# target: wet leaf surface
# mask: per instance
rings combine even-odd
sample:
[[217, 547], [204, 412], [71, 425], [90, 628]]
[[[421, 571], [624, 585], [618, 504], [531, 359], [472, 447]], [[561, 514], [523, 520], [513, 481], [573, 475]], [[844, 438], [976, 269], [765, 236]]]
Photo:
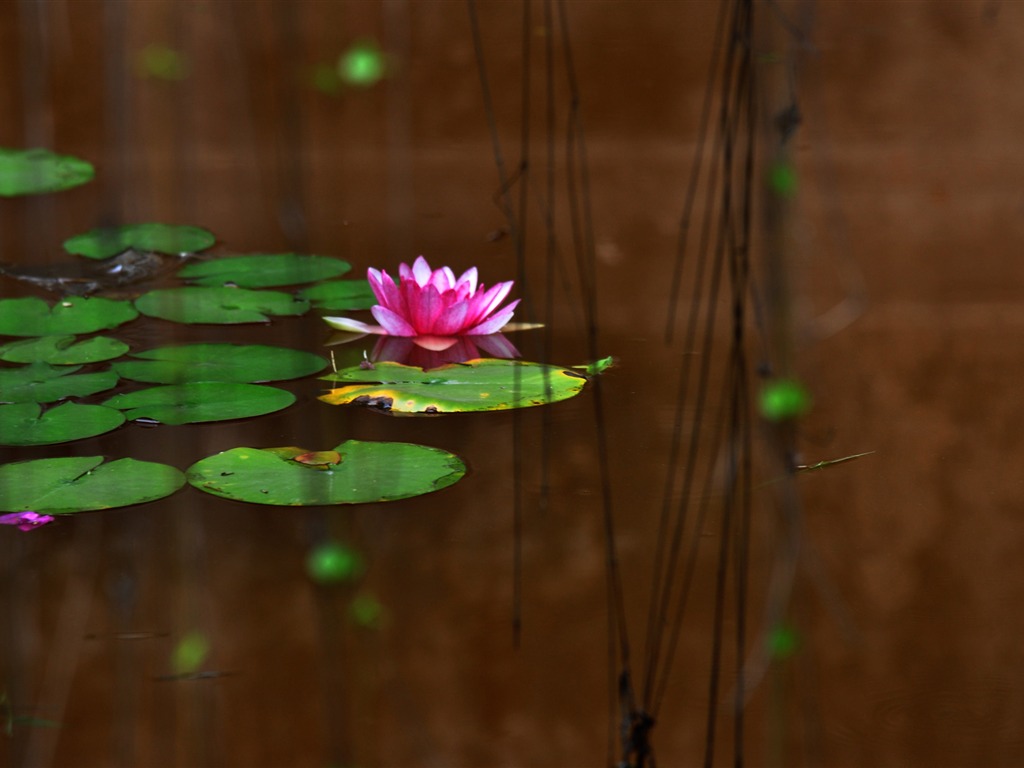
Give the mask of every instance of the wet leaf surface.
[[120, 411], [99, 405], [87, 405], [75, 403], [65, 403], [45, 410], [37, 403], [19, 403], [0, 406], [0, 444], [14, 446], [44, 445], [61, 443], [94, 436], [113, 430], [125, 422], [125, 416]]
[[135, 381], [164, 384], [205, 381], [236, 382], [259, 382], [300, 378], [323, 370], [328, 362], [319, 356], [300, 350], [262, 345], [216, 344], [196, 344], [166, 347], [132, 354], [133, 360], [114, 363], [113, 368], [121, 377]]
[[198, 324], [233, 324], [267, 322], [271, 316], [295, 316], [303, 314], [309, 309], [309, 303], [282, 292], [249, 290], [242, 288], [198, 286], [156, 290], [149, 292], [135, 301], [135, 306], [145, 315], [181, 323]]
[[217, 240], [212, 233], [199, 227], [158, 223], [143, 223], [99, 228], [71, 237], [63, 243], [67, 252], [93, 259], [107, 259], [130, 249], [173, 255], [182, 255], [202, 251], [212, 246]]
[[352, 267], [349, 263], [337, 258], [323, 256], [287, 253], [283, 254], [260, 254], [226, 257], [193, 263], [179, 270], [179, 277], [202, 286], [222, 286], [230, 284], [245, 288], [264, 288], [306, 283], [329, 279], [348, 272]]
[[296, 397], [290, 392], [273, 387], [242, 383], [212, 382], [194, 382], [189, 383], [155, 387], [115, 396], [105, 401], [102, 405], [122, 411], [129, 420], [144, 419], [171, 425], [228, 420], [262, 415], [284, 409], [294, 403]]
[[129, 346], [120, 340], [102, 336], [77, 341], [74, 335], [62, 335], [60, 336], [46, 336], [12, 342], [0, 346], [0, 360], [15, 363], [45, 362], [54, 365], [72, 365], [98, 362], [118, 358], [129, 350]]
[[0, 403], [23, 403], [28, 402], [45, 403], [52, 402], [70, 397], [83, 397], [113, 388], [118, 383], [118, 375], [112, 371], [104, 371], [81, 374], [76, 373], [82, 366], [54, 367], [45, 363], [33, 363], [25, 366], [0, 369]]
[[57, 302], [52, 307], [43, 300], [35, 297], [0, 299], [0, 334], [20, 337], [77, 334], [85, 334], [117, 327], [137, 317], [139, 313], [130, 302], [101, 298], [70, 297]]
[[582, 391], [587, 378], [571, 370], [542, 364], [511, 360], [479, 359], [426, 371], [422, 369], [391, 362], [379, 362], [370, 370], [355, 366], [321, 377], [330, 382], [354, 382], [333, 390], [319, 399], [332, 405], [359, 404], [397, 412], [416, 413], [436, 413], [501, 410], [542, 405], [570, 398]]
[[333, 448], [341, 460], [328, 465], [303, 463], [299, 458], [312, 455], [331, 455], [331, 451], [312, 451], [296, 447], [280, 449], [235, 448], [199, 461], [186, 471], [188, 482], [202, 491], [234, 500], [270, 505], [299, 506], [350, 504], [397, 500], [436, 491], [455, 483], [465, 474], [465, 465], [457, 456], [436, 448], [398, 442], [366, 442], [349, 440]]
[[184, 473], [171, 466], [127, 458], [105, 463], [102, 456], [41, 459], [0, 465], [0, 511], [17, 511], [29, 509], [50, 514], [65, 514], [138, 504], [165, 497], [181, 488], [185, 482]]

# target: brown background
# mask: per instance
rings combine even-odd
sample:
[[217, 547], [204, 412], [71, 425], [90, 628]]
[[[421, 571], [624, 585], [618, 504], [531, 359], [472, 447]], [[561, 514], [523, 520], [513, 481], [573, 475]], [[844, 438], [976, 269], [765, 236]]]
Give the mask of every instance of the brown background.
[[[9, 765], [594, 765], [606, 760], [608, 728], [604, 547], [591, 408], [585, 399], [520, 417], [529, 458], [519, 478], [512, 475], [512, 416], [420, 421], [322, 409], [308, 386], [298, 407], [252, 424], [148, 430], [132, 426], [69, 451], [157, 459], [181, 466], [237, 444], [323, 444], [349, 436], [429, 442], [468, 457], [472, 474], [439, 496], [332, 513], [250, 508], [184, 493], [141, 509], [82, 516], [27, 534], [0, 530], [4, 572], [3, 683], [15, 714], [59, 721], [59, 728], [15, 726], [0, 755]], [[800, 478], [806, 541], [793, 602], [801, 651], [766, 677], [751, 699], [747, 738], [752, 765], [1024, 765], [1021, 595], [1020, 340], [1024, 327], [1021, 127], [1024, 123], [1020, 2], [818, 2], [798, 73], [804, 118], [795, 154], [801, 183], [795, 216], [799, 365], [817, 403], [801, 431], [808, 462], [871, 450], [870, 458]], [[424, 255], [459, 269], [478, 263], [488, 283], [515, 274], [512, 243], [487, 237], [506, 223], [493, 200], [498, 184], [465, 4], [458, 2], [7, 2], [0, 20], [0, 145], [46, 145], [96, 163], [96, 182], [56, 196], [0, 203], [3, 261], [58, 261], [62, 239], [106, 221], [176, 220], [212, 228], [226, 252], [304, 250], [347, 257], [359, 271]], [[640, 654], [678, 351], [661, 340], [678, 217], [692, 163], [716, 3], [579, 0], [567, 3], [590, 156], [602, 349], [619, 360], [604, 382], [613, 487], [631, 631]], [[655, 744], [662, 765], [694, 765], [702, 751], [714, 547], [708, 547]], [[512, 164], [518, 154], [522, 62], [519, 2], [482, 2], [478, 9], [500, 136]], [[377, 629], [355, 629], [344, 617], [351, 590], [313, 588], [303, 571], [309, 536], [321, 524], [361, 549], [370, 565], [360, 589], [385, 607]], [[390, 78], [374, 88], [323, 94], [307, 85], [314, 68], [368, 37], [392, 53]], [[578, 288], [558, 290], [552, 359], [568, 364], [585, 360]], [[176, 641], [193, 628], [209, 637], [214, 680], [163, 682]], [[518, 480], [524, 491], [522, 644], [512, 646], [512, 487]], [[178, 48], [190, 64], [188, 79], [169, 84], [137, 75], [140, 50], [154, 42]], [[777, 532], [771, 504], [759, 507], [753, 566], [755, 632]], [[543, 151], [541, 48], [546, 32], [539, 4], [534, 10], [534, 161]], [[313, 322], [233, 333], [231, 339], [293, 339], [318, 350], [324, 332]], [[862, 304], [856, 319], [821, 336], [816, 317], [851, 296]], [[68, 453], [55, 449], [3, 450], [4, 461]], [[549, 507], [541, 508], [539, 456], [551, 466]], [[543, 273], [533, 260], [526, 289], [543, 296]], [[566, 92], [563, 79], [556, 94], [564, 127]]]

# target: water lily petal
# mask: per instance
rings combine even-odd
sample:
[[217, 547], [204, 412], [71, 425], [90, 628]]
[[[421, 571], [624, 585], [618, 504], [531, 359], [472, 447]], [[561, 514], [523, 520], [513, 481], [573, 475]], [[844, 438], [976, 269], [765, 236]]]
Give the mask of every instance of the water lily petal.
[[352, 333], [363, 334], [383, 334], [387, 332], [380, 326], [370, 325], [354, 319], [341, 316], [330, 317], [326, 316], [322, 318], [327, 324], [336, 329]]
[[486, 335], [493, 334], [497, 332], [506, 325], [513, 315], [514, 310], [521, 300], [516, 299], [504, 308], [486, 320], [463, 332], [469, 335]]
[[415, 261], [412, 267], [412, 274], [417, 285], [421, 287], [427, 285], [431, 278], [433, 273], [426, 259], [421, 254]]
[[371, 308], [371, 311], [374, 317], [381, 325], [386, 333], [397, 336], [417, 336], [417, 332], [405, 319], [388, 308], [379, 305]]
[[462, 274], [458, 279], [455, 285], [456, 290], [460, 291], [460, 298], [464, 298], [472, 296], [476, 293], [478, 281], [478, 271], [476, 267], [471, 267]]
[[378, 300], [379, 304], [403, 316], [406, 314], [406, 302], [394, 280], [384, 270], [379, 273], [379, 279], [376, 283], [370, 270], [368, 270], [368, 280], [373, 291]]
[[448, 306], [445, 296], [431, 284], [421, 288], [416, 296], [416, 301], [408, 301], [409, 311], [405, 316], [411, 326], [420, 334], [433, 334], [436, 320]]
[[9, 525], [13, 525], [24, 531], [28, 531], [54, 521], [54, 517], [49, 515], [41, 515], [32, 511], [19, 512], [0, 515], [0, 524]]
[[448, 336], [464, 333], [466, 325], [466, 317], [469, 306], [467, 301], [458, 301], [446, 307], [442, 313], [435, 319], [431, 333], [435, 335]]

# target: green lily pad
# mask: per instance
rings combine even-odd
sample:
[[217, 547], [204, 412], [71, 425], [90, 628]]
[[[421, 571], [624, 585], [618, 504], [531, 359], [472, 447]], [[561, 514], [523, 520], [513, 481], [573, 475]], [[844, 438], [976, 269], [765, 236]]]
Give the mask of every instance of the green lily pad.
[[34, 363], [24, 366], [0, 369], [0, 403], [23, 403], [27, 402], [44, 403], [52, 402], [70, 397], [83, 397], [112, 388], [118, 383], [118, 375], [112, 371], [105, 371], [82, 374], [75, 374], [82, 366], [53, 367], [45, 363]]
[[245, 288], [264, 288], [314, 282], [336, 277], [349, 271], [352, 266], [343, 260], [331, 257], [288, 253], [284, 254], [260, 254], [228, 257], [192, 263], [178, 271], [179, 277], [203, 286], [220, 286], [231, 284]]
[[183, 384], [154, 387], [134, 392], [117, 395], [105, 401], [102, 405], [123, 411], [129, 420], [144, 419], [174, 425], [235, 419], [262, 415], [283, 409], [295, 402], [295, 396], [291, 393], [277, 388], [244, 383], [210, 382], [192, 382]]
[[28, 149], [0, 148], [0, 195], [7, 197], [55, 192], [75, 187], [90, 181], [94, 176], [94, 168], [90, 163], [75, 157], [58, 155], [42, 148]]
[[434, 413], [501, 410], [541, 405], [566, 399], [579, 394], [588, 379], [572, 370], [542, 364], [511, 360], [479, 359], [426, 371], [422, 369], [391, 362], [377, 362], [372, 371], [356, 366], [323, 376], [323, 380], [338, 382], [355, 382], [334, 390], [318, 399], [333, 405], [360, 404], [398, 412], [417, 413]]
[[0, 406], [0, 444], [12, 446], [46, 445], [60, 443], [95, 436], [113, 430], [125, 422], [125, 416], [120, 411], [98, 405], [86, 405], [70, 402], [45, 410], [37, 403], [20, 403]]
[[71, 297], [58, 301], [52, 308], [42, 299], [34, 297], [0, 299], [0, 335], [17, 336], [21, 337], [76, 334], [85, 334], [117, 327], [137, 317], [139, 313], [130, 302], [103, 298]]
[[368, 309], [379, 303], [367, 280], [336, 280], [321, 283], [298, 292], [299, 297], [310, 301], [316, 308], [334, 311]]
[[174, 255], [180, 255], [199, 252], [212, 246], [217, 240], [212, 233], [199, 227], [156, 223], [144, 223], [112, 227], [102, 227], [72, 237], [63, 242], [66, 252], [94, 259], [106, 259], [130, 249]]
[[436, 448], [406, 443], [382, 442], [365, 442], [350, 440], [334, 447], [338, 460], [327, 465], [302, 463], [297, 457], [329, 453], [298, 448], [273, 449], [235, 448], [201, 460], [186, 470], [187, 481], [197, 488], [211, 494], [244, 502], [288, 506], [352, 504], [396, 500], [432, 492], [453, 484], [465, 474], [465, 465], [457, 456]]
[[129, 351], [129, 345], [119, 340], [109, 337], [99, 336], [76, 342], [75, 335], [63, 335], [59, 336], [47, 336], [16, 341], [0, 346], [0, 360], [15, 363], [45, 362], [54, 365], [70, 365], [99, 362], [119, 357]]
[[295, 316], [303, 314], [309, 309], [309, 303], [282, 292], [249, 290], [243, 288], [219, 287], [183, 287], [179, 288], [155, 290], [143, 295], [135, 301], [135, 305], [144, 315], [182, 323], [234, 324], [264, 322], [269, 321], [269, 316]]
[[326, 360], [314, 354], [299, 350], [261, 345], [217, 344], [196, 344], [167, 347], [137, 353], [131, 356], [140, 359], [115, 363], [113, 367], [119, 376], [136, 381], [165, 384], [205, 381], [236, 382], [257, 382], [298, 378], [319, 372], [327, 366]]
[[126, 458], [106, 463], [102, 456], [39, 459], [0, 465], [0, 511], [18, 511], [29, 510], [49, 514], [66, 514], [139, 504], [169, 496], [185, 484], [184, 474], [172, 466]]

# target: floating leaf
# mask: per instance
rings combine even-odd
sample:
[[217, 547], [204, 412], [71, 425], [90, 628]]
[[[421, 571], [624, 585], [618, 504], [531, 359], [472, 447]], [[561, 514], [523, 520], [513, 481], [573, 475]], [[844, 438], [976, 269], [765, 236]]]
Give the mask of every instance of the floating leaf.
[[[199, 461], [186, 471], [188, 483], [208, 493], [240, 501], [283, 506], [299, 506], [349, 504], [396, 500], [432, 492], [453, 484], [465, 474], [465, 466], [457, 456], [436, 448], [405, 443], [387, 442], [365, 442], [349, 440], [334, 448], [341, 456], [341, 462], [328, 469], [307, 465], [279, 453], [275, 449], [235, 448]], [[291, 449], [304, 453], [311, 453], [303, 449]]]
[[130, 249], [174, 255], [194, 253], [210, 248], [216, 241], [215, 236], [207, 230], [193, 226], [152, 223], [144, 223], [112, 227], [102, 227], [71, 237], [63, 243], [66, 252], [94, 259], [106, 259]]
[[54, 365], [70, 365], [99, 362], [119, 357], [128, 351], [129, 346], [117, 339], [101, 336], [90, 338], [76, 343], [76, 337], [71, 335], [47, 336], [11, 342], [5, 345], [0, 345], [0, 360], [15, 363], [45, 362]]
[[44, 149], [18, 149], [0, 148], [0, 196], [15, 196], [39, 194], [60, 191], [78, 186], [91, 180], [94, 176], [94, 168], [90, 163], [75, 157], [58, 155]]
[[267, 322], [270, 316], [294, 316], [304, 314], [309, 308], [309, 303], [282, 292], [249, 290], [242, 288], [220, 287], [184, 287], [151, 291], [135, 301], [135, 306], [145, 315], [182, 323], [240, 324], [244, 323]]
[[0, 406], [0, 444], [14, 446], [43, 445], [60, 443], [94, 436], [113, 430], [125, 422], [125, 416], [120, 411], [97, 405], [86, 405], [69, 402], [44, 411], [38, 403], [20, 403]]
[[322, 358], [306, 351], [262, 345], [241, 345], [223, 343], [219, 344], [196, 344], [168, 347], [132, 354], [137, 360], [114, 363], [113, 368], [121, 377], [135, 381], [166, 384], [205, 381], [236, 382], [257, 382], [300, 378], [323, 370], [328, 362]]
[[321, 283], [298, 292], [299, 297], [310, 301], [316, 308], [334, 311], [367, 309], [372, 307], [378, 303], [376, 298], [367, 280], [335, 280]]
[[392, 362], [376, 362], [372, 371], [354, 366], [320, 378], [340, 382], [360, 382], [333, 390], [318, 399], [334, 405], [361, 404], [399, 412], [430, 413], [501, 410], [540, 405], [573, 397], [581, 391], [587, 379], [572, 370], [535, 363], [507, 360], [479, 359], [464, 363], [448, 365], [429, 371]]
[[184, 485], [184, 475], [177, 469], [167, 465], [126, 458], [105, 463], [102, 456], [39, 459], [0, 465], [0, 511], [32, 510], [49, 514], [64, 514], [105, 509], [143, 503], [168, 496]]
[[262, 415], [286, 408], [295, 401], [295, 396], [290, 392], [272, 387], [243, 383], [207, 382], [193, 382], [182, 384], [154, 387], [134, 392], [117, 395], [105, 401], [102, 405], [123, 411], [129, 420], [144, 419], [174, 425], [235, 419]]
[[314, 282], [336, 277], [349, 271], [352, 265], [342, 260], [332, 257], [287, 253], [283, 254], [262, 254], [227, 257], [193, 263], [179, 270], [179, 277], [204, 286], [221, 286], [229, 284], [245, 288], [264, 288]]
[[136, 318], [139, 312], [129, 302], [102, 298], [70, 297], [57, 302], [52, 308], [44, 300], [34, 297], [0, 299], [0, 335], [21, 336], [19, 337], [76, 334], [83, 334], [114, 328]]
[[83, 397], [112, 388], [118, 383], [118, 375], [112, 371], [105, 371], [82, 374], [75, 374], [82, 366], [53, 367], [45, 363], [34, 363], [26, 366], [0, 369], [0, 403], [23, 403], [28, 402], [45, 403], [52, 402], [70, 397]]

